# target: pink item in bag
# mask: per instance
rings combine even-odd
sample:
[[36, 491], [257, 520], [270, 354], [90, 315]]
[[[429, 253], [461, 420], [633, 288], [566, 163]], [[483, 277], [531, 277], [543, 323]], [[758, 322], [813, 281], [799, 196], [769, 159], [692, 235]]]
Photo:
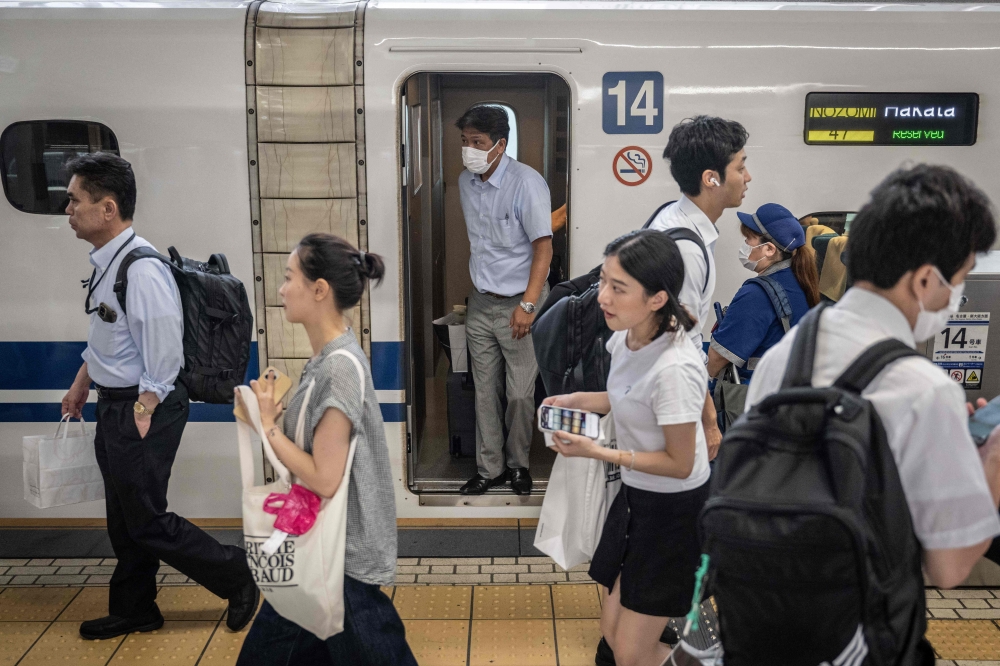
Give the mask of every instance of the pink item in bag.
[[263, 509], [266, 513], [277, 515], [274, 525], [275, 530], [296, 536], [306, 533], [315, 523], [322, 499], [311, 491], [297, 484], [292, 484], [289, 494], [272, 493], [264, 500]]

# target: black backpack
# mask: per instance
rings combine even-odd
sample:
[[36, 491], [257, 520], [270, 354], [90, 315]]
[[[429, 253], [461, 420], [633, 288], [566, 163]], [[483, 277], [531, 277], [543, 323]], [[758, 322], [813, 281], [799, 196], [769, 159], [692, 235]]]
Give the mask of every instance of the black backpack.
[[[531, 328], [533, 345], [540, 375], [548, 395], [556, 395], [580, 391], [600, 392], [606, 390], [606, 382], [610, 368], [610, 353], [605, 349], [612, 332], [608, 327], [597, 302], [600, 265], [587, 274], [556, 285], [538, 311]], [[676, 241], [685, 240], [696, 243], [703, 253], [708, 264], [707, 250], [700, 236], [688, 228], [673, 228], [665, 231]], [[658, 208], [644, 225], [647, 229], [658, 213], [673, 202], [669, 202]], [[706, 273], [706, 288], [709, 279]]]
[[699, 518], [704, 550], [710, 557], [709, 585], [717, 601], [726, 666], [812, 666], [835, 663], [845, 666], [907, 666], [934, 663], [933, 655], [923, 638], [926, 627], [921, 552], [897, 469], [879, 414], [860, 393], [890, 362], [919, 354], [894, 338], [870, 346], [829, 388], [813, 388], [811, 383], [822, 303], [801, 320], [781, 389], [760, 402], [734, 423], [725, 436], [711, 478], [711, 495]]
[[181, 257], [174, 247], [169, 248], [169, 259], [149, 247], [140, 247], [129, 252], [121, 262], [114, 287], [122, 312], [126, 314], [126, 293], [128, 285], [128, 269], [135, 261], [146, 258], [157, 258], [171, 269], [180, 293], [184, 318], [184, 366], [178, 377], [188, 389], [190, 400], [220, 404], [233, 403], [234, 388], [243, 381], [249, 362], [253, 322], [252, 314], [244, 284], [230, 273], [228, 262], [223, 254], [213, 254], [208, 262], [204, 263]]

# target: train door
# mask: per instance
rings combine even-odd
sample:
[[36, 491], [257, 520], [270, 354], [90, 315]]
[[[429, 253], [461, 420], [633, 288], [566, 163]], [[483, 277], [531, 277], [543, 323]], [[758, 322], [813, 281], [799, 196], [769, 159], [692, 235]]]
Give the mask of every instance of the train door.
[[[458, 177], [462, 170], [460, 134], [454, 124], [466, 109], [477, 104], [497, 105], [507, 112], [511, 128], [507, 154], [541, 173], [549, 185], [554, 215], [554, 256], [550, 271], [550, 284], [562, 279], [569, 260], [566, 222], [569, 167], [569, 88], [561, 78], [548, 74], [490, 74], [422, 73], [410, 77], [401, 90], [402, 207], [408, 385], [408, 484], [427, 503], [455, 504], [459, 487], [476, 473], [475, 448], [474, 388], [465, 348], [450, 343], [441, 326], [435, 330], [434, 322], [453, 312], [452, 319], [461, 319], [472, 284], [468, 270], [470, 249], [458, 192]], [[531, 453], [531, 471], [537, 491], [531, 499], [512, 496], [509, 490], [497, 491], [502, 497], [462, 498], [462, 503], [538, 503], [554, 458], [537, 432]]]

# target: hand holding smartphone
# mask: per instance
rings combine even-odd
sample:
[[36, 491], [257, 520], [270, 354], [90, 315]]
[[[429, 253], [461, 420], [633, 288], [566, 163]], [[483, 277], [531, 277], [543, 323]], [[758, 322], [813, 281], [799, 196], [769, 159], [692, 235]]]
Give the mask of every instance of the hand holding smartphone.
[[595, 439], [599, 436], [600, 415], [583, 410], [558, 407], [550, 405], [541, 405], [538, 414], [538, 426], [540, 430], [549, 432], [562, 431], [572, 434], [580, 435]]
[[1000, 425], [1000, 397], [999, 395], [982, 407], [976, 410], [971, 416], [969, 422], [969, 429], [974, 441], [978, 447], [982, 447], [987, 441], [994, 428]]
[[[274, 400], [276, 404], [280, 402], [291, 388], [292, 384], [292, 380], [286, 375], [272, 366], [268, 366], [257, 381], [262, 382], [271, 375], [274, 379]], [[234, 404], [233, 412], [235, 417], [245, 422], [249, 423], [249, 417], [247, 416], [242, 403], [237, 400]]]

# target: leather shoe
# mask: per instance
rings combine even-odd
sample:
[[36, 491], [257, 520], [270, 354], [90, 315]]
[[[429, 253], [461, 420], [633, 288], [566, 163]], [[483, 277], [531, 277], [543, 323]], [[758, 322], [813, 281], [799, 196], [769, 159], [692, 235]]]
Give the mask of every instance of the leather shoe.
[[511, 470], [511, 485], [515, 494], [520, 495], [530, 495], [533, 483], [531, 477], [527, 468], [515, 468]]
[[615, 666], [616, 664], [613, 651], [608, 644], [603, 635], [598, 644], [595, 656], [595, 666]]
[[80, 625], [79, 632], [82, 638], [89, 640], [103, 640], [135, 632], [145, 632], [157, 630], [163, 626], [164, 620], [158, 608], [154, 603], [153, 609], [140, 616], [125, 618], [113, 615], [106, 616], [98, 619], [85, 621]]
[[260, 592], [253, 579], [236, 595], [229, 599], [228, 611], [226, 621], [227, 626], [232, 632], [237, 632], [244, 628], [253, 618], [260, 600]]
[[474, 477], [461, 487], [460, 494], [465, 495], [479, 495], [483, 494], [492, 487], [502, 485], [506, 483], [509, 477], [509, 472], [505, 470], [501, 475], [492, 479], [488, 479], [477, 473]]

